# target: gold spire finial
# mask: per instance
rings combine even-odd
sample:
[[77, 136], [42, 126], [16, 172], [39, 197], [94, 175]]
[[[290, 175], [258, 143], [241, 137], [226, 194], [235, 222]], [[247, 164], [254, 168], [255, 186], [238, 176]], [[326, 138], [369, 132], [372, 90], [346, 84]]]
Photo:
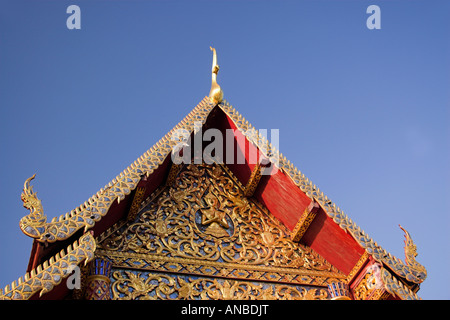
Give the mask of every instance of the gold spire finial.
[[219, 69], [219, 65], [217, 65], [217, 56], [215, 48], [210, 47], [211, 51], [213, 51], [212, 75], [212, 79], [211, 88], [209, 96], [210, 100], [215, 104], [217, 104], [223, 101], [223, 92], [220, 86], [218, 85], [217, 80], [217, 76]]

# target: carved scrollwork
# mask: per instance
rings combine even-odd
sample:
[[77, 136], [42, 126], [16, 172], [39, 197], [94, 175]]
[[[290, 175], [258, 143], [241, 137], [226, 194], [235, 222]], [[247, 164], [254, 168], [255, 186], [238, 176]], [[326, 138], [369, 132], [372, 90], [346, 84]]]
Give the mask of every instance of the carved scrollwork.
[[225, 166], [204, 164], [198, 165], [189, 164], [183, 167], [171, 184], [155, 192], [144, 206], [134, 221], [124, 222], [121, 227], [114, 228], [99, 239], [97, 255], [108, 257], [116, 269], [112, 276], [112, 289], [113, 299], [327, 299], [326, 284], [346, 276], [311, 249], [291, 240], [289, 231], [260, 204], [254, 199], [244, 197], [244, 188]]
[[290, 240], [288, 230], [280, 223], [262, 206], [255, 201], [244, 197], [242, 188], [225, 169], [218, 165], [187, 165], [182, 169], [173, 185], [162, 190], [158, 197], [146, 206], [135, 221], [126, 225], [102, 241], [98, 246], [104, 250], [164, 256], [174, 258], [198, 259], [223, 263], [232, 263], [244, 265], [257, 265], [288, 268], [300, 268], [307, 270], [331, 272], [340, 275], [338, 270], [309, 248]]
[[113, 299], [122, 300], [130, 299], [137, 300], [154, 300], [158, 299], [171, 300], [190, 300], [199, 299], [206, 300], [210, 299], [217, 300], [247, 300], [251, 299], [262, 300], [321, 300], [329, 298], [326, 290], [322, 288], [308, 288], [284, 284], [268, 283], [259, 283], [224, 279], [204, 278], [200, 278], [189, 276], [178, 276], [156, 273], [129, 271], [122, 271], [118, 270], [113, 272], [113, 280], [112, 291]]

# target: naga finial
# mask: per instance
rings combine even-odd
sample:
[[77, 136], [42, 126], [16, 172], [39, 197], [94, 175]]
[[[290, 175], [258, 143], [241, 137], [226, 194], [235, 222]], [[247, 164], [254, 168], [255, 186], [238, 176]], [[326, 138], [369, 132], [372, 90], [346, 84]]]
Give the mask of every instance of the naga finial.
[[210, 47], [211, 51], [213, 51], [212, 75], [212, 81], [211, 88], [209, 96], [210, 100], [215, 104], [217, 104], [223, 101], [223, 92], [221, 88], [217, 82], [217, 75], [219, 70], [219, 66], [217, 63], [217, 56], [215, 48]]
[[398, 226], [404, 231], [405, 235], [405, 249], [404, 247], [405, 255], [405, 260], [406, 264], [410, 267], [411, 271], [416, 274], [417, 277], [423, 280], [427, 277], [427, 272], [425, 267], [418, 263], [415, 259], [417, 255], [417, 247], [414, 243], [408, 231], [404, 229], [401, 225]]
[[35, 178], [36, 174], [25, 180], [23, 191], [21, 195], [21, 199], [23, 202], [23, 206], [31, 212], [20, 220], [20, 227], [24, 233], [30, 236], [34, 236], [33, 229], [42, 226], [46, 224], [46, 217], [43, 211], [41, 200], [37, 198], [36, 194], [33, 190], [33, 186], [30, 185], [30, 181]]

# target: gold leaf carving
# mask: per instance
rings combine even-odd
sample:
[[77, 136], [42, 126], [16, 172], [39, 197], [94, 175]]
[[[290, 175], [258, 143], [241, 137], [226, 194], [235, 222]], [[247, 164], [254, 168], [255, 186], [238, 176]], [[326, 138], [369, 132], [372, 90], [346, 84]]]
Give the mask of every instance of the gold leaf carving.
[[155, 273], [124, 271], [114, 271], [112, 289], [113, 299], [124, 300], [129, 299], [148, 300], [165, 299], [163, 300], [198, 299], [207, 300], [211, 299], [216, 300], [246, 300], [250, 299], [265, 300], [271, 300], [275, 299], [286, 300], [321, 300], [329, 298], [326, 290], [322, 288], [308, 288], [282, 284], [266, 283], [259, 283], [224, 279], [202, 278], [188, 277], [190, 276], [176, 277], [173, 275]]
[[204, 164], [196, 165], [190, 164], [182, 167], [172, 182], [157, 191], [145, 203], [134, 221], [122, 222], [122, 226], [114, 227], [99, 239], [97, 255], [108, 257], [116, 269], [112, 277], [112, 291], [114, 299], [327, 299], [326, 285], [337, 279], [346, 279], [344, 275], [311, 249], [291, 240], [289, 231], [262, 205], [252, 198], [244, 197], [244, 188], [225, 166]]
[[136, 220], [125, 225], [100, 243], [99, 247], [110, 252], [124, 252], [177, 258], [194, 259], [214, 262], [289, 268], [300, 268], [304, 270], [329, 272], [341, 276], [339, 271], [309, 248], [294, 242], [289, 237], [289, 231], [260, 204], [253, 199], [245, 198], [242, 187], [225, 167], [204, 164], [202, 165], [187, 165], [181, 170], [172, 186], [162, 189], [157, 197], [146, 206]]

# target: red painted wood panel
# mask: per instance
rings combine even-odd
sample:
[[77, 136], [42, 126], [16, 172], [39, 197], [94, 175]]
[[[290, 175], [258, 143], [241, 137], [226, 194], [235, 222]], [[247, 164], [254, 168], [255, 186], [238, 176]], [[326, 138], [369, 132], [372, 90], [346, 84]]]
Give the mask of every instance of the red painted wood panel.
[[364, 249], [354, 240], [352, 236], [339, 227], [332, 219], [328, 217], [322, 207], [301, 240], [302, 243], [310, 247], [332, 264], [347, 275], [350, 272], [361, 256], [364, 252]]
[[280, 171], [279, 170], [276, 174], [262, 177], [258, 187], [254, 193], [255, 198], [266, 206], [272, 214], [285, 224], [285, 226], [292, 231], [300, 218], [301, 215], [310, 203], [311, 201], [291, 180], [290, 178]]
[[[290, 178], [277, 169], [275, 175], [263, 175], [254, 194], [255, 198], [266, 206], [268, 210], [291, 230], [294, 228], [302, 213], [311, 201], [292, 181]], [[235, 129], [235, 135], [234, 164], [227, 164], [230, 169], [233, 173], [241, 182], [245, 186], [255, 166], [255, 159], [259, 160], [262, 154], [258, 150], [256, 146], [246, 140], [242, 133], [238, 130], [232, 120], [226, 117], [226, 122], [222, 129]], [[245, 164], [237, 164], [237, 153], [245, 153]]]

